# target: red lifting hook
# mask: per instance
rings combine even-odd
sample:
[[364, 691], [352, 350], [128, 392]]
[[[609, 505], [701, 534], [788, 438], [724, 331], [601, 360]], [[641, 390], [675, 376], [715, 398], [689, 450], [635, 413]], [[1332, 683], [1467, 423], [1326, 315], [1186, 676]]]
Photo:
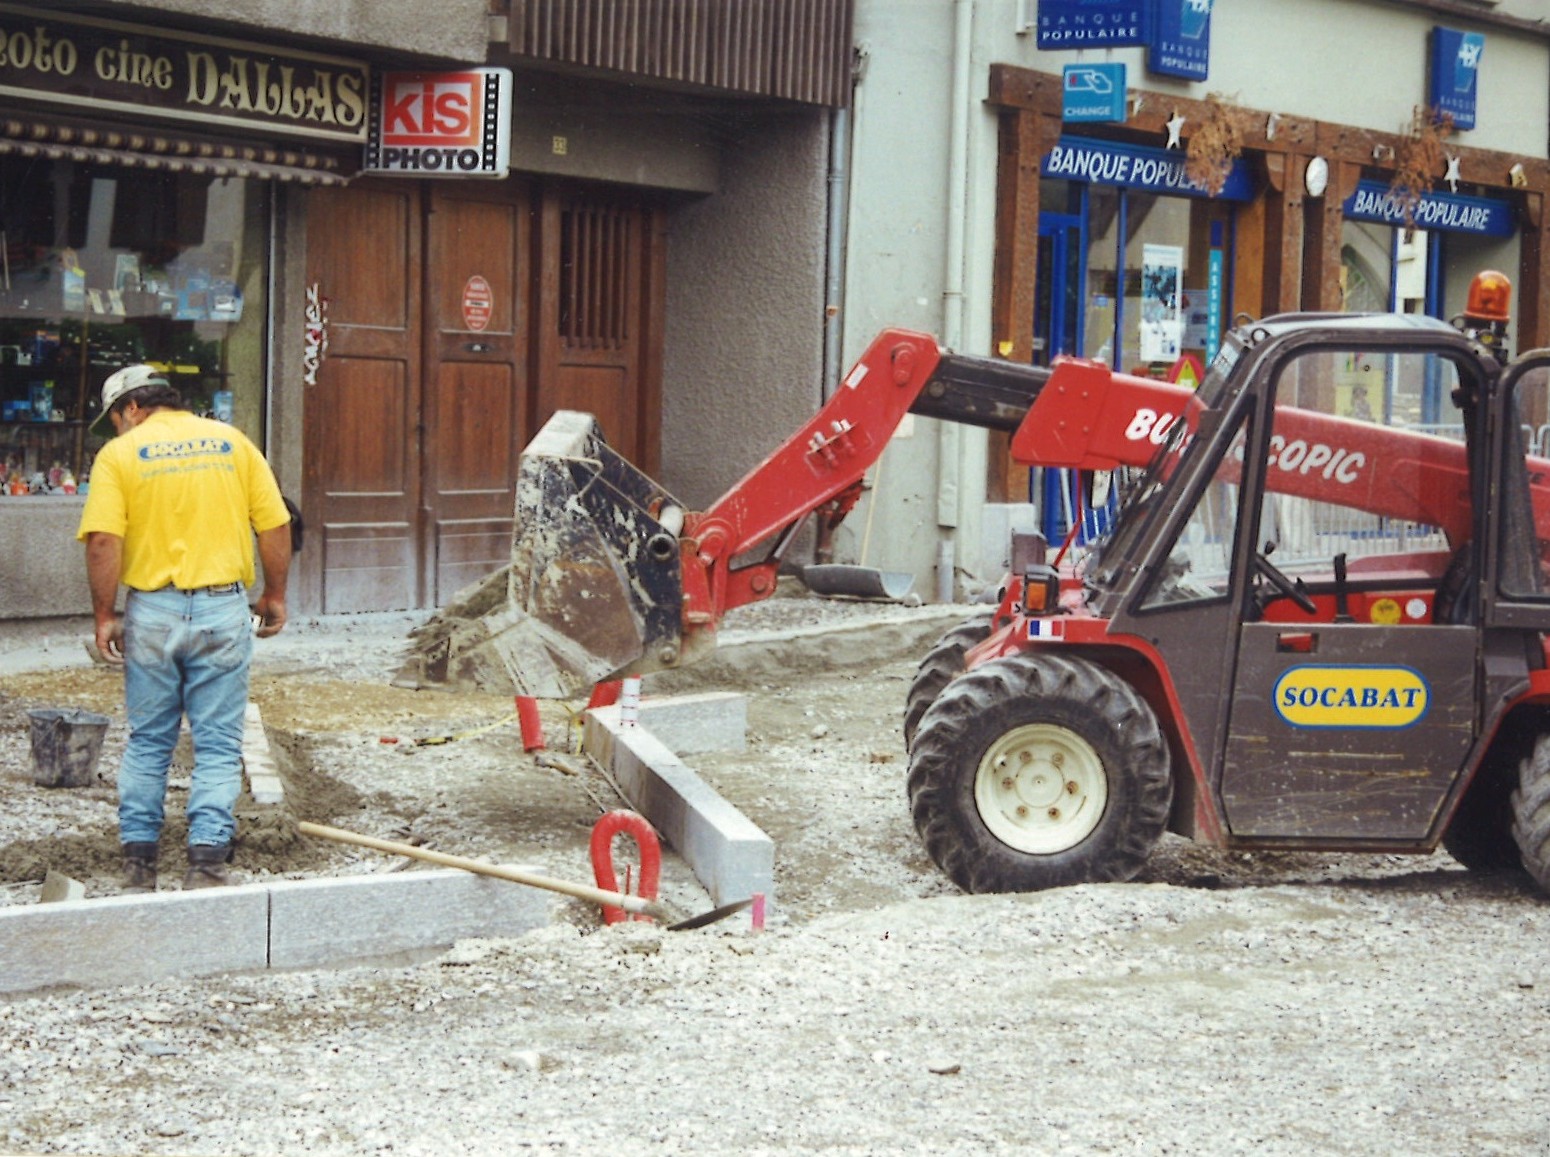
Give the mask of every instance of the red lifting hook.
[[[629, 835], [635, 842], [641, 858], [637, 895], [648, 900], [657, 900], [661, 862], [660, 843], [654, 830], [644, 817], [633, 811], [617, 809], [605, 813], [592, 828], [590, 851], [597, 886], [609, 891], [629, 893], [619, 887], [617, 875], [613, 866], [613, 839], [620, 832]], [[624, 909], [604, 904], [602, 908], [605, 923], [612, 924], [627, 919]], [[637, 920], [650, 920], [649, 915], [636, 915]]]

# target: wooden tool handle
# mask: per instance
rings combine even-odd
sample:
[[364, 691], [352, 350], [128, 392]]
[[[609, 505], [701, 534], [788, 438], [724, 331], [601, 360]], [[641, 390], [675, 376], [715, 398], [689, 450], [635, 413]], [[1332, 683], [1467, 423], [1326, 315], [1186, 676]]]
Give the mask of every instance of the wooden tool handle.
[[342, 843], [356, 845], [560, 893], [601, 905], [619, 907], [630, 913], [643, 914], [659, 919], [671, 918], [659, 903], [637, 896], [608, 891], [589, 885], [560, 880], [511, 868], [492, 865], [407, 844], [384, 840], [332, 827], [301, 821], [297, 829], [306, 835]]

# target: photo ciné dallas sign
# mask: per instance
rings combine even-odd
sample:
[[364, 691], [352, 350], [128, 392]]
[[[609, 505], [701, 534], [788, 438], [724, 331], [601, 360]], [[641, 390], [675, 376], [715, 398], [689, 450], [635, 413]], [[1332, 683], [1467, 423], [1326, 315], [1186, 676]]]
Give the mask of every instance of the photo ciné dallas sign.
[[374, 79], [372, 114], [362, 170], [367, 172], [425, 177], [506, 177], [509, 167], [510, 107], [512, 83], [511, 71], [503, 68], [474, 68], [451, 72], [385, 72]]
[[288, 48], [277, 48], [187, 32], [155, 29], [117, 21], [30, 9], [0, 2], [0, 96], [70, 106], [89, 116], [105, 113], [198, 123], [201, 128], [229, 128], [295, 135], [317, 141], [358, 142], [365, 140], [369, 68], [364, 62]]

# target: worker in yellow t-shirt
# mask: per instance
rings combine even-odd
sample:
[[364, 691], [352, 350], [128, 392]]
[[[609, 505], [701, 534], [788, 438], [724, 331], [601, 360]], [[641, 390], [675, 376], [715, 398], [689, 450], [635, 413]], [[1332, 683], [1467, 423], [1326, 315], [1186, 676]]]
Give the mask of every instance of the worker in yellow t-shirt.
[[[233, 810], [241, 785], [241, 751], [253, 642], [245, 588], [255, 582], [254, 537], [263, 567], [263, 589], [251, 610], [260, 618], [259, 637], [276, 635], [286, 625], [286, 586], [291, 556], [289, 516], [272, 471], [259, 450], [235, 427], [188, 413], [177, 390], [152, 366], [136, 364], [111, 374], [102, 387], [102, 411], [91, 430], [112, 439], [97, 453], [77, 538], [85, 543], [97, 646], [108, 661], [124, 663], [129, 737], [118, 773], [119, 825], [126, 893], [154, 891], [168, 771], [185, 714], [189, 720], [195, 763], [187, 808], [189, 857], [184, 889], [227, 884], [236, 826]], [[120, 583], [128, 589], [122, 619], [114, 609]]]

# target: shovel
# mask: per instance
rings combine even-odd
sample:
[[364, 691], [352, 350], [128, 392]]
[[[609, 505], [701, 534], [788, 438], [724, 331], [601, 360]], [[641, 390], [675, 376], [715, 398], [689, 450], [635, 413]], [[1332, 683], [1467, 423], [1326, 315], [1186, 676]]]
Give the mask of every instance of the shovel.
[[[403, 843], [385, 840], [302, 820], [297, 826], [302, 834], [332, 841], [360, 846], [564, 894], [596, 904], [618, 907], [629, 913], [645, 915], [660, 920], [672, 919], [672, 913], [660, 902], [506, 867], [492, 865]], [[705, 926], [736, 913], [752, 903], [752, 898], [725, 905], [704, 913], [664, 925], [667, 931], [686, 930]]]
[[836, 596], [897, 602], [905, 599], [914, 583], [914, 575], [910, 572], [887, 572], [865, 566], [882, 475], [883, 459], [879, 458], [873, 478], [871, 499], [868, 503], [858, 564], [808, 564], [801, 569], [801, 579], [810, 591], [821, 596]]
[[887, 572], [857, 564], [810, 564], [802, 567], [801, 576], [804, 585], [814, 593], [823, 596], [841, 596], [865, 599], [902, 601], [909, 593], [916, 577], [910, 572]]

